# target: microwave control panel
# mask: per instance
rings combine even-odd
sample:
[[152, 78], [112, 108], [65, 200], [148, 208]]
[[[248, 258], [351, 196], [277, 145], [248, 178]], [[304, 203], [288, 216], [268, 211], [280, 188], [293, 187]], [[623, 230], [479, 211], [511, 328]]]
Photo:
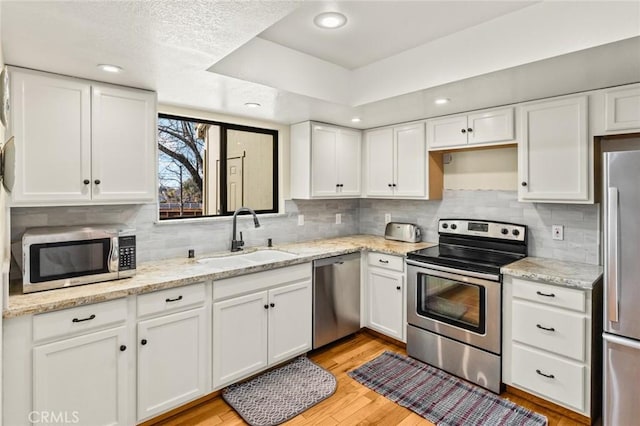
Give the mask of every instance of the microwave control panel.
[[119, 238], [119, 271], [129, 270], [136, 269], [136, 236], [124, 236]]

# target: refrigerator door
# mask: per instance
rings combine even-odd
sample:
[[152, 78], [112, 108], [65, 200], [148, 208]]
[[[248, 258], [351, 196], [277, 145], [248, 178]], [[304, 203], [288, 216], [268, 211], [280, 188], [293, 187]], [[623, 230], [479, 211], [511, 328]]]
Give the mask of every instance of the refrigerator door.
[[640, 300], [640, 262], [638, 256], [640, 249], [640, 151], [622, 151], [605, 153], [605, 254], [604, 258], [605, 276], [604, 331], [610, 333], [634, 339], [640, 340], [640, 310], [637, 305]]
[[603, 425], [608, 426], [636, 425], [640, 416], [640, 406], [639, 402], [640, 387], [640, 342], [625, 339], [604, 333], [603, 337], [604, 347], [604, 402]]

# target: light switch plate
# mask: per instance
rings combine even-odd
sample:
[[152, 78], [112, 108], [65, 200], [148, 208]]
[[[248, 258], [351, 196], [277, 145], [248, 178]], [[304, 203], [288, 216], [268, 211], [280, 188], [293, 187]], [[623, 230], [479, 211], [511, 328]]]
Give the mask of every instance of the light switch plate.
[[555, 240], [564, 240], [564, 226], [562, 225], [552, 225], [552, 239]]
[[385, 224], [389, 223], [390, 221], [391, 223], [391, 214], [389, 213], [385, 213], [384, 218]]
[[341, 218], [341, 214], [340, 213], [336, 213], [336, 222], [334, 223], [339, 224], [343, 223], [342, 222]]
[[298, 216], [298, 226], [300, 226], [304, 225], [304, 215], [300, 214]]

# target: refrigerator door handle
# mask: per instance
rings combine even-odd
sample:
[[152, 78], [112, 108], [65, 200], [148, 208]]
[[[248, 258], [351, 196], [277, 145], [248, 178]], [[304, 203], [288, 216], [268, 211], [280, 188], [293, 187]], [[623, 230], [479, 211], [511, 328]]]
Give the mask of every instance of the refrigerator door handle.
[[618, 238], [619, 234], [618, 225], [618, 188], [614, 187], [608, 187], [608, 221], [607, 225], [608, 229], [607, 248], [607, 301], [608, 320], [612, 322], [619, 322], [619, 303], [618, 299], [619, 279], [619, 245]]
[[602, 336], [605, 341], [622, 346], [631, 348], [636, 350], [640, 350], [640, 342], [610, 334], [604, 332]]

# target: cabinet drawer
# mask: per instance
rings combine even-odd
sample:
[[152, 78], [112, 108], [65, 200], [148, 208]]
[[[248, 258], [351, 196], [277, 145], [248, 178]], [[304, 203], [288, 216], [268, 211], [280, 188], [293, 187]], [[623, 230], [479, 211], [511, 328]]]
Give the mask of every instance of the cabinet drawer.
[[370, 266], [374, 266], [397, 271], [402, 272], [404, 271], [404, 258], [402, 257], [373, 252], [368, 254], [368, 263]]
[[127, 303], [126, 299], [118, 299], [112, 301], [76, 307], [59, 311], [35, 315], [33, 319], [33, 339], [36, 341], [69, 335], [83, 333], [108, 326], [125, 322], [127, 318]]
[[186, 309], [196, 305], [204, 304], [205, 298], [205, 283], [199, 283], [191, 285], [164, 290], [137, 296], [137, 313], [138, 317], [160, 313]]
[[514, 340], [581, 361], [585, 361], [585, 340], [586, 318], [578, 314], [564, 312], [541, 306], [536, 306], [526, 302], [522, 302], [515, 300], [512, 306], [512, 336]]
[[584, 291], [571, 289], [530, 281], [514, 278], [513, 281], [513, 296], [519, 298], [562, 308], [570, 309], [575, 311], [586, 312], [586, 297]]
[[586, 367], [529, 349], [514, 344], [512, 360], [512, 380], [513, 384], [527, 389], [584, 412], [585, 404], [584, 394], [585, 390]]

